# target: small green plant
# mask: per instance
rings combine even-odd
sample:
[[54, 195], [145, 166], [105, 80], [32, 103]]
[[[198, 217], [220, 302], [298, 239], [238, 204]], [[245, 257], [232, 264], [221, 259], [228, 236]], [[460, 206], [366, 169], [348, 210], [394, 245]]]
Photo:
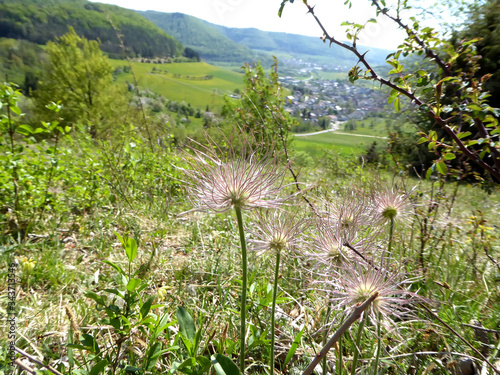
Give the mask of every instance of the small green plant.
[[[105, 312], [107, 316], [100, 322], [113, 328], [111, 345], [106, 344], [106, 338], [86, 333], [81, 335], [80, 343], [68, 344], [69, 348], [78, 349], [87, 353], [78, 362], [78, 366], [85, 369], [87, 374], [95, 374], [104, 373], [108, 374], [146, 372], [151, 371], [162, 354], [172, 349], [165, 349], [158, 339], [161, 333], [176, 322], [168, 322], [168, 313], [157, 315], [152, 311], [161, 307], [161, 305], [154, 305], [155, 296], [143, 296], [144, 292], [150, 283], [137, 277], [142, 268], [132, 271], [132, 264], [138, 253], [137, 244], [135, 239], [115, 233], [123, 247], [128, 263], [126, 271], [116, 263], [109, 261], [103, 261], [117, 271], [121, 285], [114, 288], [107, 288], [103, 290], [111, 297], [107, 299], [102, 293], [87, 291], [85, 296], [95, 301], [97, 309]], [[135, 341], [133, 335], [135, 331], [140, 331], [147, 341], [147, 346], [142, 356], [136, 355], [134, 351], [130, 350]], [[72, 359], [76, 364], [77, 357]]]

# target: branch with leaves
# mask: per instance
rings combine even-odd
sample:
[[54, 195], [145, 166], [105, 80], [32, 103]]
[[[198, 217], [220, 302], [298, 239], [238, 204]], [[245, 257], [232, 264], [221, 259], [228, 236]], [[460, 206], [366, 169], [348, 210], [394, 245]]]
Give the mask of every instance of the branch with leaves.
[[[309, 5], [307, 0], [302, 0], [309, 12], [315, 20], [323, 33], [322, 40], [339, 46], [352, 52], [359, 61], [348, 74], [351, 82], [361, 79], [377, 81], [382, 85], [391, 89], [388, 101], [399, 111], [401, 106], [399, 97], [406, 97], [410, 102], [418, 107], [424, 115], [430, 118], [436, 130], [425, 132], [421, 130], [419, 143], [428, 142], [429, 149], [439, 155], [427, 172], [427, 178], [435, 171], [444, 176], [464, 174], [462, 170], [451, 168], [451, 161], [458, 158], [465, 165], [470, 161], [495, 182], [500, 184], [500, 129], [498, 123], [499, 111], [488, 104], [487, 99], [489, 95], [482, 87], [488, 76], [477, 78], [475, 74], [479, 68], [477, 55], [474, 48], [475, 40], [463, 42], [456, 48], [437, 37], [437, 33], [429, 27], [421, 28], [415, 17], [410, 17], [413, 25], [404, 22], [401, 17], [401, 11], [410, 9], [406, 1], [399, 1], [394, 16], [388, 9], [384, 0], [370, 0], [371, 6], [375, 6], [377, 18], [382, 15], [395, 23], [406, 32], [407, 36], [396, 52], [389, 55], [386, 61], [393, 68], [387, 77], [380, 76], [366, 58], [367, 52], [362, 53], [356, 44], [366, 25], [349, 22], [342, 23], [349, 28], [346, 35], [349, 42], [343, 42], [328, 32], [316, 14], [314, 6]], [[422, 55], [436, 65], [437, 72], [420, 69], [415, 72], [407, 72], [400, 58], [414, 54]], [[283, 0], [278, 13], [281, 17], [285, 5], [294, 0]], [[458, 61], [468, 61], [466, 68], [459, 67]], [[478, 179], [485, 180], [479, 173], [474, 173]], [[371, 19], [367, 21], [376, 23], [378, 19]], [[344, 3], [350, 6], [350, 0]]]

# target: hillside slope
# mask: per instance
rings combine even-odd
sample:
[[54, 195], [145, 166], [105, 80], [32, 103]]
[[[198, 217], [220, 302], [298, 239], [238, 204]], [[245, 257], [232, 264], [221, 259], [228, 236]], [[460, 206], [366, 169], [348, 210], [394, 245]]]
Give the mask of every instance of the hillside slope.
[[234, 62], [239, 63], [250, 62], [267, 57], [253, 51], [248, 47], [233, 41], [213, 25], [195, 17], [180, 13], [165, 13], [153, 11], [144, 11], [139, 13], [162, 29], [163, 30], [177, 39], [185, 46], [195, 49], [205, 60], [219, 62]]
[[[273, 55], [285, 58], [300, 59], [320, 64], [352, 66], [357, 61], [353, 54], [333, 44], [330, 48], [318, 38], [286, 33], [261, 31], [253, 28], [230, 28], [209, 23], [195, 17], [179, 13], [164, 13], [152, 11], [138, 12], [171, 35], [175, 36], [181, 43], [198, 51], [202, 57], [208, 61], [232, 61], [241, 63], [256, 60], [271, 61]], [[369, 54], [375, 65], [383, 63], [389, 51], [374, 48], [370, 48]]]
[[116, 57], [123, 54], [119, 39], [111, 23], [117, 28], [123, 36], [124, 43], [130, 55], [147, 57], [179, 55], [183, 49], [181, 43], [154, 24], [135, 12], [118, 6], [89, 2], [85, 0], [0, 0], [0, 37], [22, 39], [39, 44], [43, 44], [60, 36], [67, 32], [68, 26], [72, 26], [78, 34], [94, 40], [99, 38], [102, 43], [101, 48], [112, 56]]

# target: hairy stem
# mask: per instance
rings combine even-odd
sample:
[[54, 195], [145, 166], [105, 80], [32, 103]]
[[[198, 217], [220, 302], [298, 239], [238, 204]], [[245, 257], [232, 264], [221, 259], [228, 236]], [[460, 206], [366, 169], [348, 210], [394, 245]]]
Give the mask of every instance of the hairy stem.
[[243, 227], [243, 221], [241, 207], [237, 206], [234, 207], [236, 214], [240, 238], [241, 249], [242, 259], [242, 280], [241, 303], [241, 310], [240, 343], [240, 370], [244, 375], [245, 365], [245, 344], [246, 322], [246, 303], [247, 281], [247, 253], [246, 246], [245, 235]]
[[378, 312], [377, 317], [377, 348], [375, 361], [374, 366], [374, 370], [373, 375], [378, 375], [378, 368], [380, 360], [381, 344], [381, 316], [380, 312]]
[[351, 370], [351, 375], [355, 375], [356, 371], [357, 364], [359, 356], [360, 348], [359, 350], [360, 346], [361, 337], [366, 319], [366, 315], [361, 321], [359, 324], [357, 334], [356, 336], [355, 349], [353, 357], [352, 365]]
[[271, 315], [271, 343], [270, 366], [270, 374], [273, 375], [274, 373], [274, 364], [275, 342], [275, 313], [277, 293], [279, 275], [280, 257], [280, 252], [278, 249], [276, 256], [276, 261], [275, 274], [273, 290], [272, 310]]

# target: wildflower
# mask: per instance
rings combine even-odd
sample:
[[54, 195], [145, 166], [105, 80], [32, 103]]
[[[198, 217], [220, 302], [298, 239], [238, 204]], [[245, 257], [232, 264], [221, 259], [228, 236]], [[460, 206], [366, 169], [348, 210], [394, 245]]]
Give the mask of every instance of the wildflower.
[[29, 274], [34, 269], [37, 262], [32, 259], [33, 258], [27, 259], [29, 258], [25, 257], [21, 260], [21, 267], [24, 272]]
[[358, 189], [354, 189], [336, 196], [328, 197], [328, 200], [322, 200], [325, 207], [325, 214], [338, 221], [338, 225], [346, 232], [357, 231], [366, 226], [370, 226], [373, 222], [372, 215], [370, 215], [370, 209], [369, 205], [366, 201], [364, 193]]
[[[194, 210], [202, 211], [225, 212], [234, 208], [237, 220], [240, 239], [242, 260], [242, 279], [240, 337], [240, 371], [244, 374], [245, 364], [246, 308], [247, 276], [247, 255], [245, 235], [243, 225], [242, 210], [257, 208], [278, 208], [284, 201], [278, 195], [282, 189], [285, 170], [278, 168], [278, 159], [272, 152], [272, 148], [252, 148], [243, 135], [241, 149], [238, 154], [232, 141], [228, 142], [230, 146], [226, 153], [209, 138], [207, 147], [198, 143], [199, 149], [192, 148], [195, 157], [185, 159], [192, 169], [185, 169], [187, 190], [194, 206]], [[279, 266], [279, 258], [277, 260], [277, 271]]]
[[244, 210], [260, 207], [267, 208], [277, 207], [284, 201], [276, 196], [280, 193], [285, 170], [278, 168], [278, 159], [272, 155], [271, 151], [260, 148], [252, 149], [248, 143], [244, 143], [239, 155], [233, 147], [229, 147], [225, 156], [218, 156], [224, 152], [210, 139], [208, 146], [198, 145], [200, 149], [192, 149], [195, 154], [193, 158], [185, 159], [192, 168], [184, 170], [187, 179], [186, 188], [194, 206], [194, 210], [203, 211], [224, 212], [237, 207]]
[[370, 319], [373, 321], [379, 321], [379, 315], [381, 321], [393, 323], [392, 317], [402, 318], [410, 314], [407, 305], [413, 302], [415, 298], [420, 298], [417, 294], [405, 289], [405, 285], [411, 283], [413, 280], [407, 278], [408, 274], [400, 272], [392, 272], [382, 267], [367, 266], [360, 263], [355, 264], [351, 262], [345, 266], [338, 272], [334, 282], [334, 299], [337, 303], [335, 308], [351, 307], [355, 305], [363, 302], [376, 292], [379, 294], [373, 302], [369, 312]]
[[281, 252], [282, 250], [291, 251], [297, 247], [301, 242], [301, 234], [304, 224], [301, 220], [297, 221], [289, 212], [275, 210], [271, 211], [258, 212], [256, 216], [256, 224], [253, 230], [249, 230], [255, 237], [248, 241], [253, 244], [252, 249], [260, 253], [267, 251]]
[[340, 265], [345, 260], [352, 257], [355, 253], [346, 245], [350, 245], [361, 253], [364, 253], [369, 243], [359, 236], [352, 225], [349, 229], [339, 224], [336, 220], [330, 217], [318, 218], [315, 221], [316, 234], [313, 239], [313, 253], [309, 253], [309, 257], [314, 259], [319, 263], [331, 267]]
[[271, 375], [274, 375], [274, 365], [275, 319], [275, 313], [278, 283], [281, 252], [285, 250], [289, 251], [296, 247], [301, 241], [301, 233], [303, 225], [302, 221], [298, 221], [290, 214], [283, 211], [275, 210], [271, 212], [267, 211], [266, 212], [257, 214], [258, 219], [256, 227], [252, 232], [256, 239], [250, 240], [254, 245], [254, 249], [261, 252], [268, 251], [274, 251], [276, 255], [271, 316], [271, 349], [269, 363], [271, 370]]
[[412, 213], [412, 204], [410, 200], [410, 196], [407, 194], [398, 192], [393, 186], [388, 186], [384, 187], [380, 187], [377, 189], [372, 191], [373, 207], [376, 217], [381, 221], [387, 221], [391, 222], [398, 221], [405, 221]]

